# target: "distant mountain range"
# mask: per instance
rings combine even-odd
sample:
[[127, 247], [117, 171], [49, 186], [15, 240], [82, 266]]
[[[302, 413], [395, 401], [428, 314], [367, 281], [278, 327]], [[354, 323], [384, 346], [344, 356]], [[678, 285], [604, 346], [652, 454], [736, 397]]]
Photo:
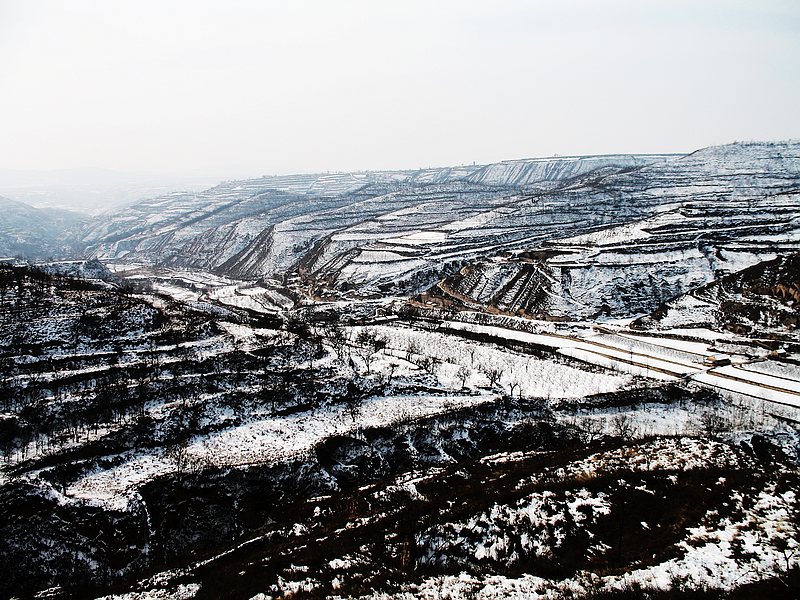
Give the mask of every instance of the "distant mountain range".
[[707, 148], [688, 155], [623, 155], [517, 160], [489, 165], [420, 170], [284, 176], [225, 182], [205, 191], [169, 193], [89, 218], [0, 198], [0, 255], [26, 255], [39, 264], [0, 260], [0, 581], [0, 597], [51, 598], [475, 597], [667, 598], [679, 590], [697, 597], [795, 598], [800, 485], [800, 143], [756, 143]]
[[367, 298], [399, 295], [437, 306], [471, 307], [550, 318], [635, 315], [651, 311], [661, 303], [729, 273], [800, 250], [800, 143], [741, 143], [702, 149], [687, 155], [615, 155], [516, 160], [487, 165], [399, 171], [280, 176], [225, 182], [202, 192], [174, 192], [87, 219], [31, 208], [18, 203], [8, 204], [1, 238], [5, 254], [77, 256], [160, 267], [203, 270], [239, 279], [267, 280], [290, 288], [299, 295], [317, 299]]
[[151, 197], [177, 190], [202, 190], [221, 180], [206, 173], [184, 174], [165, 174], [142, 172], [122, 172], [105, 169], [18, 170], [0, 168], [0, 195], [24, 202], [38, 208], [58, 208], [91, 214], [97, 214], [115, 207], [120, 207], [144, 198]]
[[18, 256], [37, 259], [73, 255], [82, 251], [79, 244], [81, 227], [86, 224], [87, 218], [79, 214], [63, 210], [46, 208], [38, 209], [24, 203], [0, 197], [0, 257], [13, 257]]

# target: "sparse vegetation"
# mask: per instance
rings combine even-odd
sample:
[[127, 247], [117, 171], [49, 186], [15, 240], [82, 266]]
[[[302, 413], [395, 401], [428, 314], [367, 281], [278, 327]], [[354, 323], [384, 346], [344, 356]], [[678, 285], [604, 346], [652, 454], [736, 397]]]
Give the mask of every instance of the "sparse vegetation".
[[358, 189], [315, 197], [296, 189], [338, 190], [333, 177], [300, 176], [287, 190], [279, 178], [225, 183], [211, 191], [130, 206], [141, 227], [112, 215], [93, 220], [82, 250], [123, 257], [116, 276], [99, 261], [43, 264], [0, 263], [0, 555], [0, 596], [95, 597], [113, 593], [197, 597], [472, 597], [509, 595], [590, 598], [798, 596], [799, 343], [797, 336], [796, 176], [785, 172], [797, 145], [756, 145], [706, 150], [680, 159], [604, 158], [588, 172], [581, 161], [545, 161], [552, 177], [542, 188], [518, 184], [546, 164], [521, 160], [499, 177], [481, 168], [358, 175]]

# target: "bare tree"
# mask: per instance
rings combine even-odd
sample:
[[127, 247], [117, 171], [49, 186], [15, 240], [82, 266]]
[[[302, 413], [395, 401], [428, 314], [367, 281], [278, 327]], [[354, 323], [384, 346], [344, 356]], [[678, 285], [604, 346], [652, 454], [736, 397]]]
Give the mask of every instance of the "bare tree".
[[385, 383], [387, 386], [391, 384], [396, 370], [399, 365], [391, 361], [388, 365], [388, 370], [385, 376]]
[[466, 381], [470, 375], [470, 371], [466, 366], [461, 366], [456, 373], [456, 377], [460, 384], [461, 389], [464, 389], [466, 386]]
[[583, 433], [587, 444], [591, 444], [602, 437], [603, 429], [603, 424], [600, 419], [588, 417], [584, 417], [580, 422], [579, 426]]
[[470, 344], [467, 349], [468, 354], [470, 359], [470, 363], [474, 368], [475, 364], [475, 355], [477, 350], [477, 346], [473, 344]]
[[704, 412], [701, 416], [700, 421], [702, 429], [707, 435], [713, 436], [718, 435], [730, 427], [730, 423], [715, 411], [711, 410]]
[[178, 473], [181, 474], [185, 473], [188, 465], [188, 439], [183, 439], [168, 447], [165, 452], [165, 457], [174, 462]]
[[369, 374], [371, 368], [371, 364], [375, 358], [375, 354], [386, 347], [386, 341], [375, 332], [367, 329], [362, 329], [358, 334], [355, 341], [358, 346], [357, 352], [365, 364], [366, 369]]
[[495, 387], [503, 375], [503, 371], [499, 368], [486, 366], [483, 366], [480, 370], [487, 378], [491, 387]]
[[415, 340], [411, 340], [408, 344], [406, 348], [406, 358], [409, 362], [413, 362], [413, 357], [420, 354], [419, 346]]
[[344, 399], [352, 420], [355, 424], [358, 412], [365, 394], [359, 385], [353, 381], [349, 381], [347, 385], [347, 391]]
[[633, 438], [636, 432], [636, 429], [630, 416], [629, 415], [620, 413], [615, 416], [612, 420], [612, 425], [614, 433], [616, 436], [627, 440]]

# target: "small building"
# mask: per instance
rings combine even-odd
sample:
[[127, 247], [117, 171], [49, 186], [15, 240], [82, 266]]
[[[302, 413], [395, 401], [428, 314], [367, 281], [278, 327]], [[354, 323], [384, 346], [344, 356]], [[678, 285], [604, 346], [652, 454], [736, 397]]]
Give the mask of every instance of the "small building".
[[703, 361], [705, 365], [716, 367], [730, 365], [731, 363], [731, 356], [727, 354], [713, 354], [705, 357]]

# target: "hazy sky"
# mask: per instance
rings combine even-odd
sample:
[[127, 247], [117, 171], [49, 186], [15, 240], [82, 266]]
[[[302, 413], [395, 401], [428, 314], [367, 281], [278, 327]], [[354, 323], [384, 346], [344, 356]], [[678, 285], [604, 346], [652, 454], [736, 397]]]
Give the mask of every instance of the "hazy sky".
[[289, 172], [413, 167], [481, 162], [555, 154], [679, 151], [742, 139], [800, 138], [800, 1], [645, 1], [563, 0], [495, 1], [336, 1], [0, 0], [0, 169], [106, 168], [127, 171], [208, 172], [231, 177]]

